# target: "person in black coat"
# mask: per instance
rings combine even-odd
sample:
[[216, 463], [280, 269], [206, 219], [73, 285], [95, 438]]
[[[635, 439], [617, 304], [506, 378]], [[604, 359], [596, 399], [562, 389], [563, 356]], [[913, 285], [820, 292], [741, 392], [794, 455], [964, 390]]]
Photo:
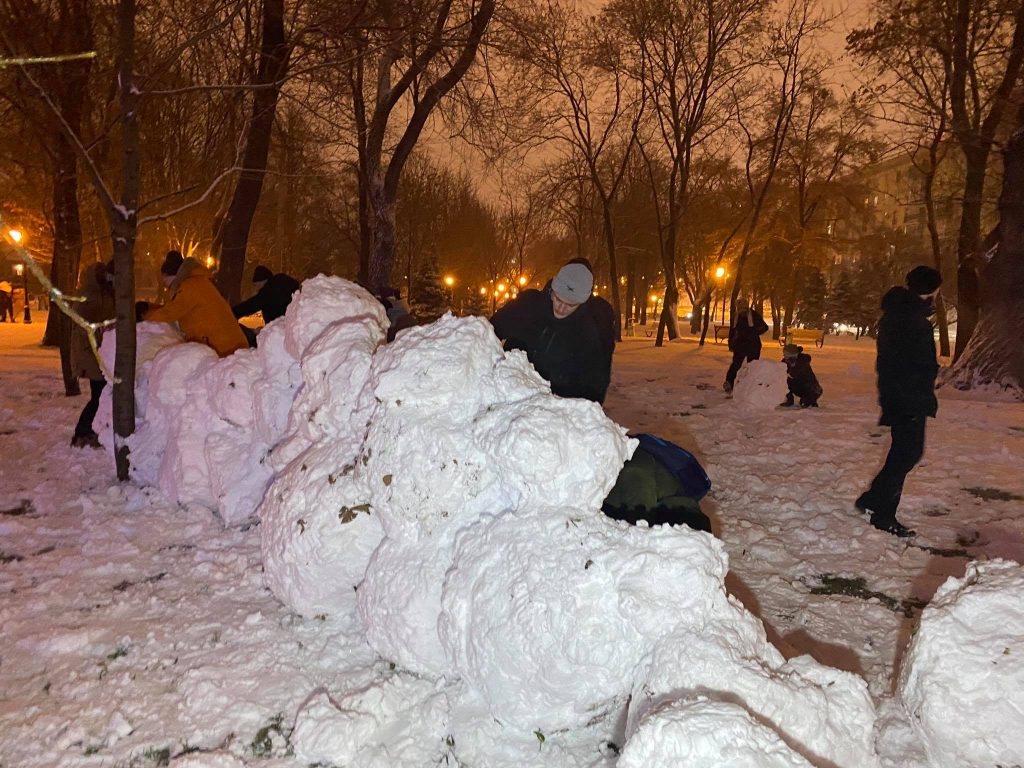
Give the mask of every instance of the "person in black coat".
[[592, 295], [593, 275], [589, 262], [579, 259], [565, 265], [543, 291], [526, 290], [496, 312], [491, 319], [496, 335], [504, 341], [505, 349], [523, 349], [539, 374], [550, 382], [553, 394], [563, 397], [577, 397], [603, 403], [610, 381], [611, 363], [615, 342], [615, 324], [614, 311], [604, 299]]
[[878, 329], [876, 371], [881, 412], [880, 424], [891, 428], [891, 445], [884, 465], [867, 490], [854, 503], [860, 511], [870, 514], [872, 526], [901, 537], [913, 536], [914, 532], [901, 524], [895, 517], [906, 476], [921, 459], [924, 450], [926, 418], [936, 416], [938, 405], [934, 390], [938, 369], [933, 327], [929, 317], [934, 311], [934, 299], [941, 285], [941, 276], [936, 270], [926, 266], [917, 266], [906, 275], [906, 287], [892, 287], [881, 300], [883, 313]]
[[786, 399], [781, 405], [788, 407], [793, 406], [795, 402], [795, 397], [799, 399], [800, 407], [818, 407], [818, 401], [823, 391], [811, 366], [812, 357], [803, 352], [803, 347], [793, 344], [786, 344], [783, 350], [783, 361], [787, 367], [787, 382], [789, 390]]
[[273, 274], [270, 269], [259, 264], [253, 271], [252, 281], [258, 292], [254, 296], [234, 306], [232, 312], [236, 318], [241, 318], [262, 312], [264, 322], [268, 323], [284, 315], [294, 295], [301, 287], [299, 282], [287, 274], [281, 273]]
[[728, 393], [732, 391], [737, 373], [744, 362], [759, 359], [761, 351], [761, 343], [760, 336], [767, 331], [768, 327], [760, 313], [752, 309], [746, 300], [741, 299], [736, 302], [736, 315], [733, 319], [733, 324], [729, 334], [728, 348], [733, 354], [733, 360], [727, 372], [723, 388]]

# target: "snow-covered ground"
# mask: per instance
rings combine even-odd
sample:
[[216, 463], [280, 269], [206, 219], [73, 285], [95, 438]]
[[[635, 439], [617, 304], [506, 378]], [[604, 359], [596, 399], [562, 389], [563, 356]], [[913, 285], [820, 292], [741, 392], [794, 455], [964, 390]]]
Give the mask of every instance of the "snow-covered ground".
[[[84, 398], [63, 398], [56, 353], [38, 348], [44, 324], [0, 326], [0, 767], [58, 766], [304, 766], [286, 743], [299, 711], [325, 714], [303, 721], [336, 732], [364, 720], [337, 720], [339, 711], [370, 713], [384, 730], [404, 724], [407, 739], [428, 739], [435, 724], [407, 724], [425, 711], [403, 712], [402, 702], [444, 698], [424, 679], [397, 674], [367, 646], [358, 623], [298, 616], [278, 601], [265, 584], [259, 526], [228, 527], [202, 506], [169, 504], [157, 489], [116, 485], [109, 453], [69, 448], [71, 429]], [[808, 654], [819, 662], [863, 676], [884, 713], [923, 604], [949, 576], [961, 577], [970, 559], [1024, 559], [1024, 407], [941, 391], [939, 418], [929, 424], [927, 456], [907, 482], [901, 519], [921, 535], [911, 544], [870, 528], [851, 505], [883, 460], [888, 436], [876, 424], [872, 341], [829, 337], [823, 350], [811, 350], [824, 393], [819, 410], [746, 408], [720, 390], [729, 355], [724, 346], [684, 339], [657, 350], [647, 338], [625, 340], [617, 350], [606, 412], [629, 430], [655, 433], [691, 449], [707, 467], [715, 488], [703, 503], [730, 558], [729, 591], [763, 622], [769, 637], [788, 659]], [[638, 735], [726, 722], [745, 732], [762, 726], [692, 701], [640, 726]], [[882, 759], [887, 766], [926, 766], [925, 758], [898, 720], [883, 718]], [[567, 766], [579, 733], [525, 733], [537, 766]], [[351, 756], [353, 766], [398, 765], [381, 752]], [[621, 762], [643, 765], [639, 746]], [[778, 346], [768, 342], [763, 357], [782, 358]]]

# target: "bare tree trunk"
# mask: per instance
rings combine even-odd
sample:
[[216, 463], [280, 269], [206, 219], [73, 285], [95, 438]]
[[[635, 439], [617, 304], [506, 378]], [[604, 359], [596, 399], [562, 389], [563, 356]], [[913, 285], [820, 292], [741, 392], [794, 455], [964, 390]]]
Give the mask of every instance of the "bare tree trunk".
[[975, 265], [975, 256], [981, 241], [981, 219], [984, 185], [988, 155], [988, 150], [965, 151], [966, 167], [961, 221], [958, 236], [958, 261], [957, 284], [958, 293], [957, 334], [954, 356], [954, 360], [958, 360], [970, 339], [978, 321], [981, 300], [979, 279]]
[[[943, 137], [943, 131], [938, 131], [929, 145], [928, 152], [928, 166], [924, 173], [923, 193], [926, 215], [926, 219], [934, 266], [941, 276], [943, 272], [941, 243], [938, 230], [934, 196], [934, 184], [939, 161], [938, 150]], [[950, 357], [950, 344], [948, 324], [945, 305], [941, 292], [936, 298], [936, 318], [939, 334], [941, 356]]]
[[231, 304], [239, 302], [248, 240], [253, 218], [259, 201], [266, 172], [276, 108], [282, 84], [288, 68], [291, 51], [286, 41], [284, 27], [284, 0], [264, 0], [261, 49], [252, 109], [242, 161], [242, 170], [224, 222], [221, 243], [221, 259], [216, 281], [219, 288]]
[[619, 291], [615, 241], [614, 223], [612, 217], [611, 202], [602, 198], [603, 226], [609, 263], [609, 286], [611, 291], [612, 305], [615, 315], [615, 340], [621, 342], [622, 338], [622, 315]]
[[1003, 187], [999, 205], [1000, 219], [997, 251], [988, 263], [982, 258], [984, 301], [975, 330], [944, 381], [959, 389], [994, 386], [1014, 393], [1018, 399], [1024, 399], [1024, 346], [1020, 342], [1020, 329], [1024, 327], [1024, 303], [1020, 298], [1024, 293], [1024, 125], [1011, 138], [1005, 150]]
[[[62, 133], [58, 132], [53, 183], [54, 217], [54, 240], [51, 279], [55, 286], [64, 293], [71, 294], [75, 291], [81, 255], [81, 227], [77, 194], [77, 161], [73, 147]], [[71, 367], [70, 342], [73, 322], [64, 312], [49, 312], [44, 344], [53, 329], [53, 339], [59, 347], [62, 375], [66, 396], [73, 396], [81, 393], [77, 376]]]
[[134, 247], [137, 229], [137, 213], [139, 190], [139, 152], [138, 99], [134, 81], [136, 0], [120, 0], [118, 14], [119, 34], [118, 71], [120, 87], [121, 129], [123, 148], [121, 203], [119, 211], [112, 215], [113, 251], [115, 274], [116, 339], [113, 394], [114, 450], [118, 480], [129, 480], [129, 449], [126, 440], [135, 430], [136, 323], [135, 316]]

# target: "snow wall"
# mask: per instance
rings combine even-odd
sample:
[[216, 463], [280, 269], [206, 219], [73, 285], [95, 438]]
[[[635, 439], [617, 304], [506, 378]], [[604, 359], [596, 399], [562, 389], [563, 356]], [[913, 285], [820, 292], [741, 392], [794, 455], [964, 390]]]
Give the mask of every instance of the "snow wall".
[[[171, 500], [214, 508], [228, 525], [259, 516], [266, 582], [279, 598], [298, 613], [327, 620], [358, 615], [369, 645], [394, 667], [367, 689], [314, 693], [296, 715], [292, 744], [300, 761], [423, 767], [450, 756], [466, 764], [501, 766], [670, 765], [687, 755], [712, 765], [869, 767], [879, 764], [873, 745], [874, 708], [862, 679], [801, 657], [787, 661], [767, 641], [761, 623], [724, 590], [727, 556], [717, 539], [686, 528], [629, 526], [601, 515], [600, 504], [635, 445], [593, 402], [555, 397], [521, 352], [505, 353], [486, 319], [444, 317], [430, 325], [409, 329], [384, 346], [386, 321], [380, 304], [352, 282], [321, 276], [307, 281], [285, 315], [260, 332], [260, 347], [219, 360], [206, 346], [179, 343], [167, 325], [139, 326], [139, 428], [130, 441], [135, 478], [160, 487]], [[618, 747], [545, 747], [543, 734], [591, 733], [596, 728]]]
[[986, 768], [1018, 765], [1024, 761], [1024, 662], [1024, 568], [1013, 562], [998, 560], [970, 564], [962, 580], [950, 578], [940, 587], [922, 616], [921, 622], [904, 659], [898, 694], [933, 768]]

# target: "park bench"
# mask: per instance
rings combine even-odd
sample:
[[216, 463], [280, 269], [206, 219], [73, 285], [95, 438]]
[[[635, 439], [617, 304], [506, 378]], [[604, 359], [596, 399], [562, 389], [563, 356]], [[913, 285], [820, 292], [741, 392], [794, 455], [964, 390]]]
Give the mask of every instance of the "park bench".
[[723, 324], [714, 324], [714, 335], [715, 343], [728, 342], [731, 326]]
[[823, 346], [825, 335], [825, 331], [821, 329], [803, 328], [790, 328], [785, 335], [780, 335], [779, 342], [780, 346], [790, 343], [803, 346], [803, 344], [812, 343], [819, 348]]

